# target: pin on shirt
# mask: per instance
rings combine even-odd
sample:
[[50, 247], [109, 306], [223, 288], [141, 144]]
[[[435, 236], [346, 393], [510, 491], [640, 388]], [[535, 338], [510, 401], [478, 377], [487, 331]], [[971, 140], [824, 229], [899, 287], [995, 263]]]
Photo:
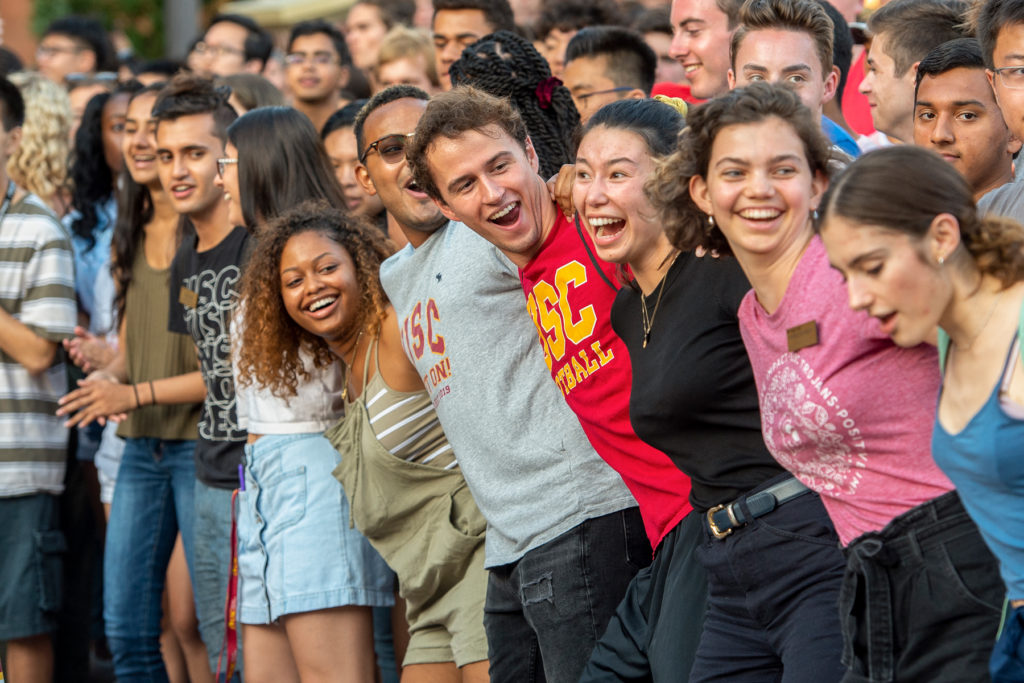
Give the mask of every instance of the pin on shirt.
[[787, 329], [786, 333], [787, 337], [787, 344], [789, 352], [795, 352], [818, 344], [819, 340], [816, 320], [813, 320], [797, 326]]
[[179, 303], [184, 306], [190, 308], [196, 308], [198, 303], [198, 295], [197, 293], [182, 286], [179, 291]]

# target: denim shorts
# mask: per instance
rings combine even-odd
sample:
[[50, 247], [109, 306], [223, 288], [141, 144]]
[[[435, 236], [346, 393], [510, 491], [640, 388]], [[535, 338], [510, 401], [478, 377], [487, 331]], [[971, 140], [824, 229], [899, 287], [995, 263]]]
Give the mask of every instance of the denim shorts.
[[894, 519], [881, 531], [864, 534], [845, 548], [848, 562], [840, 599], [840, 615], [843, 622], [845, 683], [886, 683], [900, 681], [965, 683], [989, 681], [988, 659], [999, 623], [1004, 590], [997, 562], [963, 507], [955, 490], [915, 507]]
[[331, 473], [341, 459], [336, 450], [321, 434], [268, 435], [245, 447], [246, 490], [239, 494], [238, 515], [239, 621], [249, 624], [269, 624], [281, 616], [348, 605], [383, 606], [393, 605], [395, 578], [391, 570], [362, 534], [349, 525], [349, 503], [340, 485]]
[[62, 558], [66, 548], [65, 539], [59, 528], [57, 495], [35, 494], [24, 496], [0, 498], [0, 581], [0, 640], [23, 638], [55, 631], [57, 612], [61, 606]]

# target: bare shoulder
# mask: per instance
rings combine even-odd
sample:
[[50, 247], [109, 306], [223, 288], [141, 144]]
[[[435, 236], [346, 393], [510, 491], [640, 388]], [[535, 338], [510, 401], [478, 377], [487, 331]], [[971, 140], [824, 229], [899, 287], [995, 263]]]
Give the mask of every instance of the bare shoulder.
[[402, 344], [397, 315], [392, 307], [388, 306], [385, 319], [382, 324], [378, 348], [378, 363], [382, 377], [387, 385], [397, 391], [407, 392], [418, 391], [424, 388], [418, 373], [406, 354]]

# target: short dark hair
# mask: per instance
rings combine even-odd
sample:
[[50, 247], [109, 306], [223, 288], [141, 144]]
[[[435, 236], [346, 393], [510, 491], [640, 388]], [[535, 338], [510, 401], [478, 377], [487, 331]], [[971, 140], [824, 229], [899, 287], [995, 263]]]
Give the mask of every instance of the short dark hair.
[[24, 66], [20, 58], [13, 52], [5, 47], [0, 46], [0, 76], [6, 76], [7, 74], [22, 70]]
[[341, 66], [350, 66], [353, 62], [344, 35], [336, 26], [322, 19], [316, 19], [298, 23], [294, 25], [291, 31], [287, 45], [287, 51], [291, 52], [294, 41], [300, 37], [318, 34], [323, 34], [329, 37], [338, 56]]
[[499, 98], [469, 86], [458, 86], [449, 91], [435, 96], [429, 103], [406, 150], [416, 183], [432, 198], [442, 200], [440, 192], [430, 173], [425, 152], [440, 138], [456, 139], [470, 130], [481, 130], [491, 125], [495, 125], [508, 135], [522, 148], [526, 149], [527, 128], [521, 116], [507, 99]]
[[158, 95], [153, 107], [152, 114], [158, 125], [163, 121], [172, 121], [183, 116], [208, 113], [214, 117], [214, 134], [223, 141], [227, 142], [227, 129], [239, 116], [228, 103], [231, 89], [223, 86], [215, 86], [212, 80], [192, 74], [179, 74], [172, 79]]
[[207, 27], [207, 31], [213, 26], [219, 23], [226, 22], [232, 23], [242, 27], [248, 32], [244, 44], [244, 61], [258, 60], [264, 67], [272, 52], [273, 43], [269, 33], [254, 20], [243, 15], [235, 14], [218, 14], [211, 21]]
[[408, 98], [423, 101], [430, 101], [430, 95], [418, 87], [403, 84], [389, 87], [373, 95], [361, 109], [355, 117], [353, 125], [360, 156], [365, 145], [364, 126], [366, 118], [375, 110], [385, 105], [398, 100]]
[[177, 60], [161, 58], [139, 62], [136, 62], [132, 67], [132, 72], [135, 76], [145, 73], [152, 73], [162, 75], [169, 79], [181, 70], [181, 63]]
[[631, 27], [636, 31], [642, 34], [647, 33], [663, 33], [669, 35], [673, 34], [669, 7], [665, 7], [653, 8], [647, 9], [639, 13], [634, 19]]
[[957, 68], [969, 68], [984, 70], [985, 64], [979, 41], [974, 38], [960, 38], [943, 43], [931, 51], [925, 58], [920, 61], [916, 75], [915, 88], [915, 97], [920, 84], [925, 76], [937, 76]]
[[0, 77], [0, 122], [3, 126], [4, 131], [8, 132], [14, 128], [23, 125], [25, 112], [24, 100], [19, 89], [5, 77]]
[[368, 99], [359, 99], [351, 102], [334, 112], [326, 121], [320, 132], [321, 141], [329, 135], [337, 130], [347, 127], [354, 127], [355, 121], [363, 106], [367, 104]]
[[95, 55], [95, 65], [96, 71], [112, 71], [117, 70], [116, 55], [107, 33], [102, 24], [94, 18], [77, 15], [70, 15], [56, 19], [50, 23], [42, 34], [42, 38], [51, 35], [63, 35], [75, 40]]
[[967, 5], [959, 0], [894, 0], [876, 11], [869, 19], [869, 29], [874, 36], [888, 34], [886, 42], [888, 56], [894, 60], [894, 76], [901, 77], [917, 62], [924, 58], [935, 47], [948, 41], [967, 36], [964, 24]]
[[537, 38], [543, 40], [552, 30], [575, 31], [588, 27], [622, 25], [626, 23], [617, 3], [613, 0], [548, 0], [544, 5], [535, 27]]
[[1024, 24], [1024, 0], [988, 0], [976, 3], [971, 18], [971, 22], [974, 34], [980, 43], [984, 60], [987, 68], [995, 68], [993, 58], [996, 41], [1001, 30], [1013, 24]]
[[832, 60], [833, 65], [839, 68], [839, 81], [835, 96], [837, 103], [842, 105], [842, 95], [846, 85], [852, 61], [853, 39], [849, 24], [838, 10], [829, 2], [825, 0], [817, 0], [833, 23], [833, 37]]
[[514, 15], [508, 0], [433, 0], [434, 18], [441, 10], [479, 10], [483, 12], [485, 19], [492, 28], [492, 31], [505, 30], [515, 31]]
[[639, 88], [649, 97], [654, 84], [657, 65], [657, 56], [640, 34], [632, 30], [616, 26], [595, 26], [581, 29], [569, 42], [566, 49], [565, 64], [582, 57], [605, 57], [607, 66], [605, 74], [617, 87], [624, 86]]

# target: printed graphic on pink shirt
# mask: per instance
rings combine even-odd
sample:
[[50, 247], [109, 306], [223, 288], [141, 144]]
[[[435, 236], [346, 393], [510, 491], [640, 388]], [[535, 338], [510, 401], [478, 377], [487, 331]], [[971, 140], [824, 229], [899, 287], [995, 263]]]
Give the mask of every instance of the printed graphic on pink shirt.
[[767, 447], [780, 464], [797, 475], [812, 490], [834, 497], [854, 494], [863, 476], [867, 455], [863, 438], [855, 421], [844, 408], [841, 399], [827, 387], [809, 363], [796, 353], [786, 353], [777, 359], [768, 370], [761, 400], [763, 431]]

